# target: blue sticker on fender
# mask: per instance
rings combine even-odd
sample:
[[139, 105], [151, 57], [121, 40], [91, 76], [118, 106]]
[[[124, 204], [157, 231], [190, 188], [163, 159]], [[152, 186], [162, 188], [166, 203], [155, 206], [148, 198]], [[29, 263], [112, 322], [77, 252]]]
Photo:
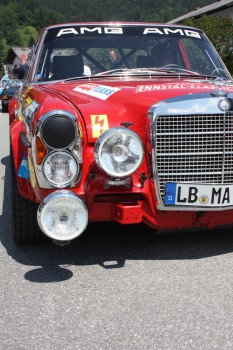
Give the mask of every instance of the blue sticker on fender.
[[18, 171], [18, 176], [25, 179], [29, 179], [29, 171], [27, 159], [25, 154], [24, 156], [21, 163], [19, 168]]

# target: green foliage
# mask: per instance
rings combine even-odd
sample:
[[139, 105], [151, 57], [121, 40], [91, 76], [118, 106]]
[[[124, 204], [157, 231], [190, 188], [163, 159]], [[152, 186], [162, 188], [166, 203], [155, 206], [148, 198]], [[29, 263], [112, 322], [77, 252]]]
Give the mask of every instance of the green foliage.
[[187, 20], [185, 20], [184, 24], [196, 27], [202, 29], [213, 44], [220, 55], [231, 74], [233, 74], [233, 34], [232, 36], [233, 30], [233, 20], [229, 17], [208, 16], [204, 16], [200, 19], [196, 20], [192, 18]]
[[36, 41], [38, 37], [38, 32], [34, 27], [30, 26], [25, 26], [27, 27], [22, 27], [17, 29], [18, 34], [20, 38], [21, 45], [19, 46], [26, 47], [31, 47]]
[[7, 7], [7, 8], [0, 7], [0, 32], [1, 36], [5, 38], [10, 45], [19, 45], [20, 43], [20, 39], [17, 33], [16, 34], [17, 24], [17, 18], [15, 14], [11, 9]]
[[194, 7], [204, 6], [214, 2], [214, 0], [196, 0], [192, 2], [188, 2], [187, 0], [143, 0], [145, 1], [137, 0], [104, 0], [100, 1], [96, 0], [65, 0], [56, 1], [56, 5], [54, 5], [54, 0], [41, 0], [40, 2], [41, 6], [46, 6], [53, 9], [63, 14], [67, 22], [68, 21], [146, 21], [144, 22], [153, 21], [159, 21], [164, 22], [193, 10]]
[[58, 12], [52, 9], [49, 9], [45, 6], [41, 6], [36, 9], [35, 8], [34, 14], [37, 20], [36, 27], [39, 30], [43, 29], [42, 28], [47, 26], [51, 24], [55, 24], [65, 22], [66, 20], [64, 16]]

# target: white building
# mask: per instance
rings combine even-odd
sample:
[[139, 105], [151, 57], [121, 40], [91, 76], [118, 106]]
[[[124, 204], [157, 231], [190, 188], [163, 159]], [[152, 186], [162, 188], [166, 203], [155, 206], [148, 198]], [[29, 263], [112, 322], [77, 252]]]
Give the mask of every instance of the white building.
[[27, 57], [31, 50], [30, 48], [20, 47], [11, 47], [8, 52], [7, 56], [4, 63], [4, 67], [5, 71], [13, 70], [15, 69], [16, 70], [22, 65], [20, 64], [24, 64], [27, 58]]

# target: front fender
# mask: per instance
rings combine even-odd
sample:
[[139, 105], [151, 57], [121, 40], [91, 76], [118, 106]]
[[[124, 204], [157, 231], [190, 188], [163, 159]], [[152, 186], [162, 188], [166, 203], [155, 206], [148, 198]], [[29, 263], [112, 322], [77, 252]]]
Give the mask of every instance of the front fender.
[[[12, 167], [12, 171], [15, 171], [18, 187], [19, 193], [23, 196], [32, 201], [36, 201], [36, 196], [31, 184], [28, 167], [28, 160], [29, 154], [28, 150], [23, 143], [20, 137], [20, 132], [22, 129], [22, 123], [19, 119], [15, 121], [10, 125], [11, 152], [12, 162], [13, 166]], [[26, 178], [19, 175], [19, 170], [22, 163], [25, 158], [26, 160], [26, 165], [25, 169], [28, 171], [28, 175]]]

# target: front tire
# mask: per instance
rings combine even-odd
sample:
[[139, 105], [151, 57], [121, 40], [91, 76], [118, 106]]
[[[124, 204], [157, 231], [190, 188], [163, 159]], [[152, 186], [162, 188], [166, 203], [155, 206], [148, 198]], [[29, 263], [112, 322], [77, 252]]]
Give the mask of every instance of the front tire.
[[13, 163], [12, 154], [11, 159], [12, 182], [11, 191], [12, 191], [11, 195], [12, 213], [12, 235], [15, 242], [20, 243], [32, 243], [39, 242], [45, 240], [45, 236], [40, 229], [37, 220], [37, 212], [38, 204], [32, 202], [20, 195], [18, 188], [15, 171]]

